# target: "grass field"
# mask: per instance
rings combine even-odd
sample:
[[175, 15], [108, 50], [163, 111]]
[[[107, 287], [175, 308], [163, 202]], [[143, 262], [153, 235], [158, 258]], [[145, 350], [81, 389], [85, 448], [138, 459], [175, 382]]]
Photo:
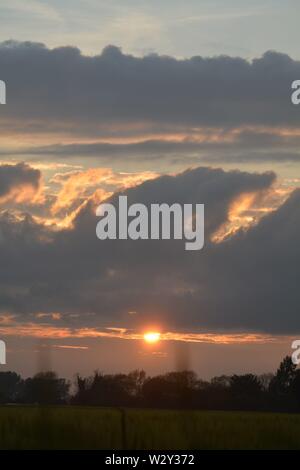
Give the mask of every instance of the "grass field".
[[161, 450], [200, 449], [300, 449], [300, 415], [232, 412], [171, 411], [151, 410], [127, 410], [81, 407], [54, 407], [48, 408], [9, 406], [0, 408], [0, 449], [113, 449], [157, 449]]

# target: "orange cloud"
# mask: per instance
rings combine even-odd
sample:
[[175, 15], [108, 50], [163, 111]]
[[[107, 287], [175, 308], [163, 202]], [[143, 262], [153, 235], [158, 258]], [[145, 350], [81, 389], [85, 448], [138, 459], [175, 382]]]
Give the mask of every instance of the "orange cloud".
[[158, 174], [151, 172], [130, 173], [116, 172], [109, 168], [93, 168], [83, 171], [68, 173], [58, 173], [50, 182], [62, 184], [62, 187], [58, 194], [55, 202], [51, 209], [52, 214], [56, 215], [62, 210], [68, 210], [72, 208], [73, 204], [82, 199], [91, 196], [93, 192], [97, 192], [97, 198], [99, 202], [109, 197], [114, 191], [134, 186], [140, 184], [144, 181], [155, 178]]
[[246, 193], [242, 194], [231, 203], [228, 214], [228, 220], [211, 236], [212, 242], [219, 243], [231, 236], [241, 228], [247, 229], [258, 223], [263, 216], [278, 209], [287, 199], [296, 186], [283, 181], [277, 186], [273, 186], [271, 189], [259, 191], [254, 193]]
[[0, 165], [0, 203], [4, 204], [12, 201], [16, 203], [25, 203], [36, 204], [44, 201], [43, 192], [41, 182], [42, 179], [40, 171], [33, 168], [27, 164], [22, 162], [15, 164], [2, 162]]
[[60, 349], [64, 349], [77, 350], [86, 350], [90, 349], [86, 346], [67, 345], [53, 345], [52, 347]]
[[[111, 327], [102, 329], [85, 327], [81, 328], [74, 328], [53, 326], [48, 323], [38, 324], [31, 322], [20, 324], [15, 322], [14, 319], [7, 318], [5, 323], [0, 322], [0, 333], [2, 337], [9, 336], [55, 339], [66, 339], [71, 338], [84, 339], [107, 338], [129, 340], [144, 340], [144, 332], [137, 332], [123, 328]], [[200, 333], [167, 331], [160, 334], [160, 341], [178, 341], [196, 343], [219, 344], [247, 344], [260, 343], [262, 344], [284, 342], [289, 338], [287, 337], [256, 333], [215, 333], [211, 332], [207, 333]]]

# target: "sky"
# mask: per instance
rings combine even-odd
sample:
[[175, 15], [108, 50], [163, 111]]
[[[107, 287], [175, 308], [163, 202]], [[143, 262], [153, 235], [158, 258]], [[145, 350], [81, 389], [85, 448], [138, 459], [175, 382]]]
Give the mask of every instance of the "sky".
[[[7, 103], [0, 106], [0, 337], [7, 343], [7, 364], [1, 370], [16, 370], [26, 376], [48, 365], [69, 378], [76, 372], [87, 374], [97, 369], [107, 372], [129, 371], [138, 367], [152, 374], [180, 368], [192, 368], [204, 378], [222, 374], [274, 371], [283, 356], [291, 353], [291, 344], [300, 334], [299, 308], [300, 154], [300, 108], [291, 103], [291, 83], [300, 78], [299, 44], [299, 3], [295, 1], [196, 1], [77, 1], [12, 0], [0, 5], [0, 79], [6, 82]], [[203, 203], [205, 207], [205, 247], [199, 252], [185, 252], [183, 241], [113, 240], [99, 241], [96, 236], [96, 206], [105, 200], [116, 204], [119, 193], [127, 196], [130, 203]], [[159, 331], [161, 340], [151, 345], [143, 340], [145, 332]]]
[[215, 55], [224, 54], [249, 58], [259, 56], [269, 49], [290, 53], [292, 57], [299, 58], [298, 41], [298, 22], [300, 7], [298, 0], [253, 0], [249, 2], [245, 0], [189, 0], [183, 3], [178, 0], [109, 0], [12, 0], [8, 2], [1, 2], [0, 9], [1, 26], [0, 39], [5, 40], [13, 38], [21, 41], [28, 40], [45, 43], [50, 47], [65, 45], [76, 45], [86, 54], [99, 54], [108, 43], [122, 47], [126, 53], [141, 55], [153, 52], [180, 57], [189, 57], [193, 55]]

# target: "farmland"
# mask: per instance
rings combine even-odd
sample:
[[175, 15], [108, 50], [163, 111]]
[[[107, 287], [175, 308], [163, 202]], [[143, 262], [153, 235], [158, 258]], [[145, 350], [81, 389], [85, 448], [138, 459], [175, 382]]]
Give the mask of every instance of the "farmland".
[[0, 449], [143, 449], [147, 450], [214, 449], [300, 449], [300, 414], [234, 412], [150, 410], [63, 406], [49, 407], [27, 406], [2, 406], [0, 410]]

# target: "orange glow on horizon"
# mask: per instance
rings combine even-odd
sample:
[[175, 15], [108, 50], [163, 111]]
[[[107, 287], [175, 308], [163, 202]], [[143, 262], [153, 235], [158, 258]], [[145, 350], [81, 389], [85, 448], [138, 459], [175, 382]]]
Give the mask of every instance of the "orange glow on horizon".
[[159, 341], [161, 336], [159, 332], [148, 332], [144, 334], [144, 340], [148, 343], [152, 344], [157, 342]]
[[[49, 314], [37, 314], [39, 318], [47, 317], [55, 320], [56, 324], [48, 322], [37, 323], [33, 322], [18, 322], [16, 317], [12, 315], [0, 315], [0, 336], [12, 336], [37, 338], [42, 339], [46, 338], [55, 340], [70, 339], [103, 339], [136, 340], [140, 341], [143, 340], [149, 344], [153, 338], [152, 344], [158, 341], [181, 341], [191, 343], [216, 344], [230, 345], [231, 344], [270, 344], [272, 343], [283, 344], [292, 342], [292, 337], [284, 335], [273, 335], [260, 333], [238, 332], [227, 333], [201, 332], [185, 332], [165, 331], [163, 334], [153, 330], [149, 330], [143, 334], [121, 327], [120, 328], [114, 327], [96, 328], [90, 327], [72, 328], [58, 325], [59, 319], [57, 313]], [[146, 341], [149, 336], [150, 333], [150, 342]], [[153, 333], [156, 336], [152, 337]]]

